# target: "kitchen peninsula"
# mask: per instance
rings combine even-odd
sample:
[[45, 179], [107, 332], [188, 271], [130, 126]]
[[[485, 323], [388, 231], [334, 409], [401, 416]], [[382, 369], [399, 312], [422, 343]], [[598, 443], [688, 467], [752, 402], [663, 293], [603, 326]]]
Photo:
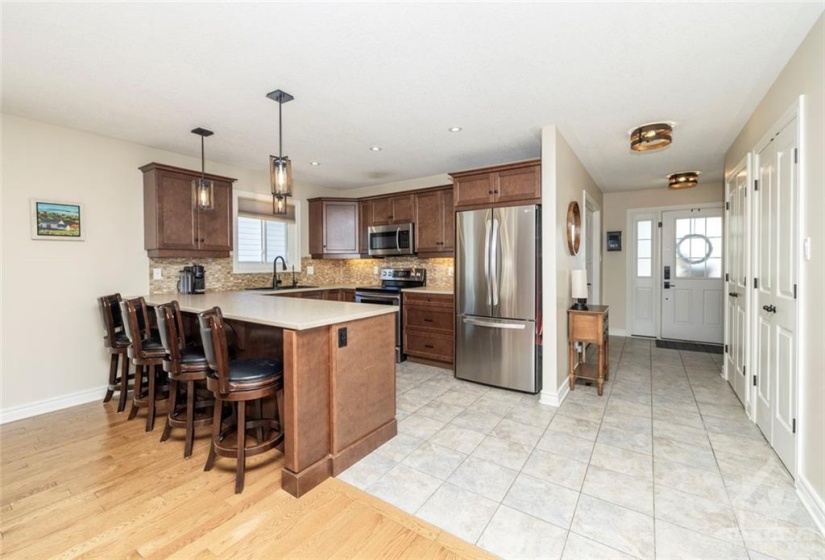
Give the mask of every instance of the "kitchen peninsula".
[[193, 314], [218, 306], [235, 334], [239, 357], [265, 355], [282, 359], [284, 363], [284, 414], [285, 420], [284, 467], [281, 474], [282, 488], [298, 498], [330, 476], [335, 476], [397, 434], [395, 415], [395, 307], [285, 297], [246, 291], [144, 296], [148, 305], [158, 305], [176, 298], [188, 318], [188, 330], [197, 329]]

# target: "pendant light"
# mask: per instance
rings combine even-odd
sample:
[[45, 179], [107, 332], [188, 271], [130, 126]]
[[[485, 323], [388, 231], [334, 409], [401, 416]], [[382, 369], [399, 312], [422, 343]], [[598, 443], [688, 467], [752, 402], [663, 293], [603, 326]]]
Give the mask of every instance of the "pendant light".
[[286, 197], [292, 196], [292, 171], [291, 162], [288, 157], [283, 155], [282, 128], [282, 105], [294, 99], [293, 96], [281, 90], [276, 90], [267, 94], [267, 97], [279, 103], [279, 151], [278, 156], [270, 155], [269, 162], [271, 189], [273, 197], [273, 213], [283, 215], [287, 213]]
[[673, 129], [671, 125], [667, 123], [655, 123], [641, 126], [635, 129], [630, 133], [631, 145], [631, 150], [636, 151], [652, 151], [661, 149], [671, 144], [672, 140], [672, 133]]
[[672, 174], [668, 176], [669, 188], [674, 189], [688, 188], [695, 187], [698, 183], [698, 176], [700, 172], [696, 171], [690, 172], [681, 172]]
[[213, 135], [212, 131], [199, 127], [190, 131], [194, 134], [201, 136], [201, 159], [202, 163], [201, 178], [192, 180], [193, 189], [195, 193], [195, 205], [200, 210], [214, 210], [214, 182], [205, 178], [204, 138]]

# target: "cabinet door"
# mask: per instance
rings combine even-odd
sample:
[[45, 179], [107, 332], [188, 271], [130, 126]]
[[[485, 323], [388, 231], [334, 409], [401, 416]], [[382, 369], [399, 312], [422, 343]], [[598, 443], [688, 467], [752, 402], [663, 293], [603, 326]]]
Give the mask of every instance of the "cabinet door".
[[340, 301], [347, 302], [355, 302], [355, 290], [351, 289], [341, 289]]
[[442, 217], [443, 205], [443, 191], [435, 191], [415, 195], [416, 225], [415, 238], [416, 252], [423, 253], [440, 252], [443, 238], [443, 221]]
[[401, 223], [410, 223], [414, 221], [415, 214], [414, 203], [414, 198], [412, 194], [392, 197], [390, 200], [392, 208], [392, 223], [398, 224]]
[[455, 210], [453, 202], [453, 189], [446, 189], [442, 191], [443, 213], [443, 242], [441, 246], [441, 251], [453, 253], [455, 248]]
[[157, 179], [157, 249], [168, 249], [193, 250], [197, 248], [197, 217], [194, 207], [194, 199], [192, 183], [192, 177], [179, 173], [158, 170]]
[[474, 175], [458, 178], [454, 181], [454, 201], [455, 207], [461, 207], [479, 205], [492, 203], [494, 199], [493, 173], [483, 173], [478, 175]]
[[361, 201], [359, 204], [359, 247], [362, 255], [368, 255], [368, 228], [372, 224], [371, 220], [372, 216], [372, 206], [371, 201]]
[[230, 251], [232, 247], [232, 189], [230, 183], [214, 181], [214, 209], [209, 211], [197, 210], [198, 220], [198, 236], [199, 241], [198, 248], [202, 250], [215, 251]]
[[312, 255], [320, 255], [324, 253], [325, 237], [324, 214], [324, 202], [321, 200], [311, 200], [309, 204], [309, 253]]
[[372, 207], [371, 225], [387, 225], [392, 223], [393, 219], [392, 205], [391, 198], [384, 198], [374, 199], [369, 201]]
[[359, 210], [358, 201], [352, 201], [324, 201], [323, 206], [324, 245], [323, 254], [358, 254], [358, 214]]
[[532, 201], [541, 197], [540, 166], [533, 166], [501, 171], [497, 173], [497, 179], [494, 190], [497, 202]]

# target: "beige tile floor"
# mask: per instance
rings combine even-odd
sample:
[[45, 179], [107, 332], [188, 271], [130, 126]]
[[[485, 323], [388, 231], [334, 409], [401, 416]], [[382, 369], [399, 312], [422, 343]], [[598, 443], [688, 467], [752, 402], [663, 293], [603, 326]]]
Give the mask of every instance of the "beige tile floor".
[[600, 398], [592, 386], [578, 385], [559, 408], [540, 405], [536, 397], [455, 380], [451, 371], [405, 362], [397, 370], [399, 435], [340, 475], [341, 479], [504, 558], [825, 558], [825, 541], [795, 494], [791, 478], [720, 375], [722, 355], [659, 349], [649, 340], [611, 338], [611, 377]]

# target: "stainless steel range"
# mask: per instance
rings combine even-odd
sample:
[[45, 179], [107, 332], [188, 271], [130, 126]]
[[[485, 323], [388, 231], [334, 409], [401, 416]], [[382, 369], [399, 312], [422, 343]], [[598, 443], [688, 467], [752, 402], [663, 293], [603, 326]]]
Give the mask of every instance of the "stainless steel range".
[[396, 363], [406, 360], [402, 347], [402, 327], [403, 323], [402, 310], [402, 289], [407, 288], [421, 287], [426, 285], [426, 269], [420, 268], [382, 268], [380, 274], [381, 286], [360, 287], [355, 289], [355, 302], [360, 303], [368, 303], [384, 305], [393, 305], [399, 308], [396, 317]]

